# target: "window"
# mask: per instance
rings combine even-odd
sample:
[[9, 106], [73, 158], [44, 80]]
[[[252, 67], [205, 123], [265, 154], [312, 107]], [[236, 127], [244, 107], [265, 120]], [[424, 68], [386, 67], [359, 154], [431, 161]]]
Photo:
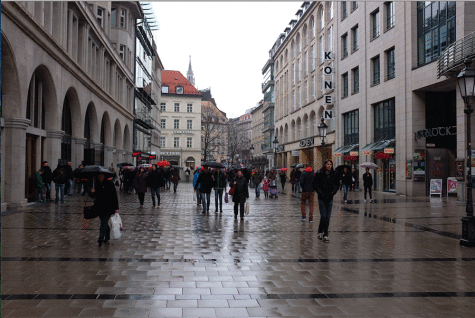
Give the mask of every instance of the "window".
[[348, 55], [348, 34], [346, 33], [341, 37], [342, 41], [342, 59], [347, 57]]
[[296, 55], [295, 48], [295, 44], [293, 40], [292, 43], [291, 47], [292, 53], [292, 57], [294, 60]]
[[310, 57], [311, 55], [310, 60], [311, 58], [312, 71], [315, 70], [316, 65], [315, 60], [315, 47], [316, 46], [312, 45], [310, 50], [311, 54]]
[[320, 31], [324, 29], [325, 23], [325, 16], [323, 6], [322, 6], [319, 11], [319, 14], [318, 15], [320, 24], [319, 27]]
[[303, 63], [304, 71], [305, 76], [308, 76], [308, 66], [307, 68], [308, 61], [307, 56], [307, 52], [305, 52], [304, 55]]
[[165, 129], [166, 127], [166, 119], [161, 119], [160, 122], [160, 127], [161, 129]]
[[179, 124], [180, 120], [178, 119], [174, 119], [174, 129], [179, 129]]
[[165, 147], [165, 137], [160, 137], [160, 147], [163, 148]]
[[101, 27], [104, 27], [104, 9], [99, 7], [97, 9], [97, 14], [96, 16], [97, 20]]
[[295, 85], [297, 76], [296, 71], [297, 73], [296, 69], [295, 64], [291, 65], [293, 66], [293, 85]]
[[188, 113], [192, 113], [193, 109], [193, 105], [191, 104], [187, 104], [187, 111]]
[[297, 34], [296, 40], [297, 46], [297, 54], [301, 52], [301, 47], [300, 34]]
[[371, 16], [372, 30], [371, 39], [373, 39], [377, 38], [380, 34], [380, 30], [379, 13], [379, 9], [377, 9], [377, 10], [372, 13], [371, 12]]
[[358, 25], [354, 26], [351, 31], [352, 35], [352, 52], [356, 52], [354, 51], [358, 50]]
[[455, 22], [456, 16], [456, 3], [452, 1], [453, 2], [417, 2], [417, 16], [418, 62], [419, 66], [429, 63], [437, 59], [442, 51], [455, 41], [455, 36], [456, 26]]
[[373, 85], [376, 85], [380, 83], [380, 59], [379, 54], [378, 56], [373, 58], [372, 60], [373, 78], [373, 82], [372, 80]]
[[343, 113], [344, 131], [344, 145], [354, 144], [358, 144], [359, 142], [359, 110], [354, 110], [354, 111], [344, 114]]
[[181, 86], [176, 86], [176, 93], [179, 94], [184, 94], [184, 88]]
[[162, 102], [160, 104], [160, 112], [165, 112], [166, 110], [166, 103]]
[[353, 86], [353, 94], [355, 94], [359, 92], [359, 67], [357, 67], [352, 70]]
[[125, 61], [125, 48], [127, 48], [123, 45], [120, 45], [119, 50], [119, 54], [123, 61], [124, 59]]
[[348, 73], [346, 73], [342, 75], [342, 98], [344, 98], [348, 97]]
[[301, 79], [301, 62], [300, 57], [297, 61], [297, 76], [299, 83]]
[[395, 76], [395, 49], [393, 48], [387, 51], [386, 50], [387, 68], [387, 78], [388, 80], [394, 78]]
[[386, 28], [387, 30], [392, 28], [395, 24], [395, 18], [394, 3], [392, 0], [391, 2], [387, 2], [385, 3], [386, 17]]
[[180, 104], [178, 103], [174, 103], [174, 112], [180, 112]]
[[113, 27], [117, 27], [117, 9], [113, 7], [111, 9], [111, 26]]
[[356, 1], [352, 1], [351, 4], [351, 11], [353, 11], [357, 9], [358, 7], [358, 2]]
[[296, 99], [295, 88], [292, 92], [293, 96], [293, 110], [296, 110]]
[[346, 1], [342, 1], [341, 3], [342, 19], [342, 20], [346, 18], [348, 14], [347, 11], [347, 3]]
[[312, 76], [312, 99], [315, 99], [315, 90], [316, 92], [315, 85], [315, 76]]
[[330, 26], [328, 29], [327, 34], [328, 38], [328, 42], [327, 47], [328, 45], [328, 51], [333, 51], [333, 26]]
[[186, 147], [188, 148], [192, 148], [192, 137], [187, 137], [187, 143]]
[[167, 94], [169, 91], [169, 90], [168, 86], [162, 86], [162, 92], [163, 94]]
[[391, 139], [395, 138], [395, 99], [391, 99], [374, 105], [374, 140], [376, 141], [382, 139]]
[[324, 39], [322, 35], [319, 39], [320, 51], [320, 63], [321, 65], [324, 61]]
[[310, 23], [310, 39], [313, 39], [315, 35], [315, 22], [313, 16], [312, 17]]
[[333, 3], [333, 1], [329, 2], [326, 3], [328, 10], [328, 15], [330, 20], [332, 20], [334, 16]]
[[121, 9], [120, 12], [120, 27], [124, 29], [126, 29], [126, 11], [125, 9]]
[[298, 90], [298, 107], [300, 108], [302, 105], [302, 99], [301, 88], [299, 85]]
[[187, 120], [187, 129], [189, 130], [193, 129], [192, 124], [192, 120]]
[[174, 137], [174, 148], [178, 148], [180, 147], [179, 138], [180, 137]]

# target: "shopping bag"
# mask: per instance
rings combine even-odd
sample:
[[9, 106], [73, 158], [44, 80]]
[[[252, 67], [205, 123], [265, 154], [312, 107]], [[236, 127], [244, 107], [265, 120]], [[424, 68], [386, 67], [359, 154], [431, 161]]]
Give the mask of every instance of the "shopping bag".
[[120, 215], [117, 213], [114, 214], [114, 215], [110, 217], [109, 221], [109, 225], [111, 230], [110, 235], [112, 239], [119, 239], [122, 235], [122, 223]]
[[225, 192], [225, 199], [224, 197], [225, 203], [229, 203], [229, 197], [228, 192]]
[[197, 198], [196, 193], [193, 193], [192, 198], [193, 196], [193, 202], [196, 202]]
[[98, 217], [97, 212], [94, 205], [90, 206], [84, 206], [83, 211], [84, 215], [84, 219], [92, 219]]
[[245, 215], [248, 215], [250, 210], [250, 203], [248, 200], [245, 204]]

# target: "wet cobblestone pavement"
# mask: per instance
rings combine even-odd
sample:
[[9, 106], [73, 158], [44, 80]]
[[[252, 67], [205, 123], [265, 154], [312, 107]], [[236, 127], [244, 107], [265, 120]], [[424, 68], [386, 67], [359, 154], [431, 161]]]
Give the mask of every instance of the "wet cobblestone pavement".
[[181, 183], [178, 193], [162, 192], [162, 205], [158, 208], [152, 209], [150, 193], [146, 195], [145, 207], [141, 209], [136, 195], [120, 195], [120, 214], [124, 225], [123, 238], [98, 247], [97, 243], [99, 220], [95, 219], [84, 225], [82, 219], [83, 196], [67, 197], [67, 204], [32, 204], [22, 211], [2, 211], [2, 317], [348, 317], [473, 317], [475, 310], [475, 249], [458, 246], [461, 235], [461, 217], [465, 215], [465, 205], [454, 198], [409, 198], [388, 194], [375, 193], [373, 203], [364, 203], [362, 191], [349, 192], [347, 205], [343, 203], [341, 192], [336, 195], [330, 225], [329, 244], [316, 239], [320, 214], [316, 210], [313, 223], [301, 220], [299, 197], [284, 190], [277, 199], [258, 198], [250, 191], [251, 213], [242, 220], [234, 220], [232, 204], [224, 204], [224, 213], [214, 213], [214, 194], [209, 214], [203, 214], [192, 198], [193, 192], [190, 184]]

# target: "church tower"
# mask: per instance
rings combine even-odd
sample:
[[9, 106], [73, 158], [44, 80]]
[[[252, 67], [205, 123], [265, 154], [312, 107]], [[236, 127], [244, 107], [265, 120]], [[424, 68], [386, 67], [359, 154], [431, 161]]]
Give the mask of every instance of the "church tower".
[[195, 80], [192, 69], [191, 62], [191, 57], [190, 55], [189, 66], [187, 73], [187, 79], [194, 87], [195, 85]]

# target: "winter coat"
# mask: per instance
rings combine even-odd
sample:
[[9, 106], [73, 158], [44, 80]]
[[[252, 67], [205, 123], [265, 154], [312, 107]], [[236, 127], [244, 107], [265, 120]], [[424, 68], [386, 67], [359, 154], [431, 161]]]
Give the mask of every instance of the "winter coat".
[[146, 193], [147, 191], [147, 187], [146, 183], [147, 173], [141, 173], [143, 174], [137, 173], [134, 179], [134, 188], [136, 189], [138, 193]]
[[67, 175], [66, 170], [64, 166], [58, 166], [53, 172], [53, 180], [55, 184], [65, 184], [68, 178], [67, 179]]
[[[213, 180], [210, 172], [209, 171], [207, 172], [201, 172], [199, 176], [196, 183], [201, 193], [207, 193], [205, 194], [211, 193], [211, 190], [213, 186]], [[195, 188], [196, 190], [196, 185]]]
[[318, 171], [314, 177], [312, 184], [314, 189], [318, 195], [318, 199], [325, 202], [329, 202], [333, 200], [333, 197], [337, 192], [340, 186], [340, 179], [337, 172], [332, 168], [328, 173], [324, 167]]
[[48, 166], [43, 166], [42, 169], [43, 169], [43, 173], [42, 178], [44, 183], [51, 183], [53, 178], [53, 174], [51, 168]]
[[314, 190], [312, 185], [314, 177], [314, 172], [308, 172], [304, 171], [301, 175], [300, 180], [299, 178], [301, 189], [302, 187], [302, 192], [313, 192]]
[[357, 182], [359, 177], [358, 175], [358, 171], [354, 170], [356, 171], [352, 172], [352, 178], [354, 178], [354, 181], [352, 180], [353, 183]]
[[342, 171], [341, 174], [340, 179], [341, 177], [341, 184], [348, 186], [351, 186], [352, 182], [352, 176], [351, 171], [347, 171], [346, 173]]
[[277, 179], [276, 176], [275, 172], [271, 171], [268, 176], [268, 179], [272, 181], [276, 180]]
[[259, 172], [257, 172], [253, 174], [251, 179], [253, 183], [258, 185], [259, 184], [261, 183], [263, 179], [263, 175]]
[[165, 185], [163, 174], [159, 169], [155, 170], [150, 170], [150, 171], [147, 176], [147, 185], [152, 188], [154, 189], [162, 187]]
[[240, 177], [240, 178], [236, 176], [235, 180], [234, 178], [232, 185], [233, 184], [235, 188], [233, 198], [233, 202], [238, 203], [245, 202], [248, 197], [249, 199], [249, 189], [247, 180], [244, 176]]
[[213, 175], [214, 177], [213, 187], [216, 189], [222, 189], [226, 188], [226, 177], [222, 171], [218, 172], [220, 173], [216, 173]]
[[40, 188], [42, 188], [44, 185], [43, 181], [42, 176], [39, 172], [36, 172], [35, 175], [36, 186]]
[[111, 181], [105, 179], [102, 183], [96, 180], [94, 190], [95, 188], [95, 192], [89, 195], [96, 200], [94, 200], [94, 205], [99, 216], [99, 217], [103, 217], [113, 215], [115, 211], [119, 209], [118, 201], [116, 189], [114, 185]]
[[73, 173], [72, 167], [68, 165], [65, 165], [64, 167], [66, 172], [67, 178], [72, 180], [74, 178]]
[[193, 185], [194, 189], [200, 189], [200, 185], [196, 183], [198, 182], [197, 181], [201, 172], [196, 171], [194, 174], [193, 179]]
[[300, 180], [300, 177], [302, 173], [300, 170], [296, 170], [294, 175], [295, 179], [296, 182]]
[[293, 185], [295, 182], [295, 172], [296, 170], [295, 169], [291, 171], [290, 176], [290, 181]]
[[371, 173], [368, 172], [367, 174], [366, 171], [363, 175], [363, 183], [364, 187], [366, 187], [371, 188], [373, 185], [373, 179]]
[[283, 174], [280, 174], [280, 178], [282, 183], [285, 183], [287, 181], [287, 177], [285, 173], [281, 173]]
[[175, 184], [179, 184], [178, 183], [181, 179], [179, 175], [179, 170], [177, 169], [175, 169], [171, 171], [171, 182]]

